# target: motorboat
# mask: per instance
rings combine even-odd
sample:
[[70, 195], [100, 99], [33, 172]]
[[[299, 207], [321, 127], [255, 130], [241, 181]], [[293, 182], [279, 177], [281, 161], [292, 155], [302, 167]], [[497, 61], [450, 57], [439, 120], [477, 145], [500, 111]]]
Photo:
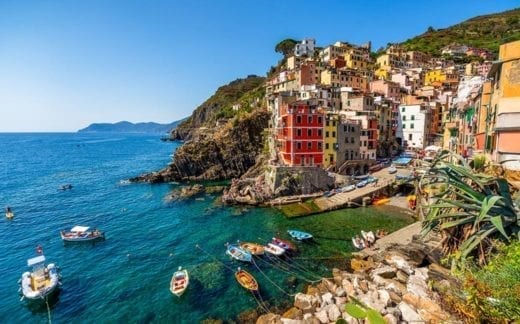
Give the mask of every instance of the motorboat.
[[363, 181], [358, 182], [356, 185], [357, 188], [361, 188], [366, 186], [368, 184], [367, 180], [363, 180]]
[[58, 189], [58, 190], [63, 191], [69, 190], [73, 188], [74, 187], [70, 184], [63, 184], [65, 185], [61, 185]]
[[247, 251], [239, 246], [231, 244], [228, 244], [227, 247], [226, 254], [230, 255], [233, 258], [240, 261], [247, 262], [252, 262], [252, 254]]
[[6, 207], [5, 215], [7, 219], [12, 219], [14, 218], [14, 214], [11, 208], [10, 207]]
[[354, 185], [348, 185], [346, 186], [341, 189], [343, 193], [344, 192], [348, 192], [352, 191], [356, 189], [356, 186]]
[[290, 250], [296, 252], [297, 250], [296, 246], [292, 243], [288, 241], [280, 239], [280, 238], [273, 237], [272, 240], [272, 242], [273, 244], [278, 246], [285, 250]]
[[264, 253], [264, 247], [261, 245], [256, 243], [250, 242], [241, 242], [240, 241], [239, 246], [247, 251], [253, 255], [263, 255]]
[[85, 226], [75, 226], [69, 231], [61, 231], [60, 234], [63, 241], [70, 242], [76, 242], [91, 241], [103, 239], [105, 238], [104, 232], [95, 229], [91, 231], [89, 227]]
[[46, 265], [45, 264], [46, 259], [44, 255], [40, 255], [27, 260], [28, 267], [31, 267], [31, 271], [24, 272], [19, 282], [20, 284], [20, 291], [23, 297], [29, 300], [43, 300], [48, 296], [52, 294], [60, 284], [59, 280], [60, 278], [58, 267], [53, 263]]
[[264, 251], [268, 253], [276, 256], [280, 256], [284, 254], [285, 252], [285, 250], [277, 245], [270, 243], [269, 243], [264, 247]]
[[392, 166], [389, 167], [387, 171], [388, 171], [389, 174], [392, 174], [397, 173], [397, 169], [396, 167], [392, 165]]
[[249, 273], [246, 271], [239, 268], [238, 269], [235, 273], [235, 277], [239, 284], [246, 289], [250, 291], [254, 292], [258, 291], [259, 287], [257, 282], [255, 278]]
[[289, 235], [295, 239], [300, 241], [305, 240], [312, 239], [313, 237], [310, 233], [302, 232], [304, 231], [292, 230], [288, 230]]
[[369, 177], [368, 173], [367, 175], [362, 175], [354, 176], [354, 179], [357, 180], [365, 180]]
[[177, 272], [176, 270], [173, 275], [170, 284], [170, 291], [175, 295], [179, 297], [184, 293], [188, 286], [189, 282], [189, 275], [187, 270], [186, 269], [182, 269], [182, 267], [179, 267]]

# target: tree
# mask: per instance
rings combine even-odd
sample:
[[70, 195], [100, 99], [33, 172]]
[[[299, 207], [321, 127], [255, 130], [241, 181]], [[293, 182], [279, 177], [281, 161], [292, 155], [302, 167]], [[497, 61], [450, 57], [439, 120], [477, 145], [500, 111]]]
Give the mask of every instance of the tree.
[[435, 31], [435, 29], [431, 26], [430, 25], [427, 29], [427, 33], [430, 33]]
[[298, 42], [297, 40], [291, 39], [287, 38], [289, 39], [285, 39], [278, 43], [275, 47], [275, 51], [284, 55], [285, 56], [287, 56], [293, 52], [295, 46]]

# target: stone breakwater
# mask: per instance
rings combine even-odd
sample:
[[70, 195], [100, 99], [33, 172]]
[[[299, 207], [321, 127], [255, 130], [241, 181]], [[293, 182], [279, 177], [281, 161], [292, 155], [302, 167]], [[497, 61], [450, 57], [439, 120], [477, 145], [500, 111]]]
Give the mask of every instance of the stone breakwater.
[[341, 318], [348, 323], [361, 323], [345, 311], [345, 305], [350, 302], [357, 301], [363, 305], [375, 309], [383, 316], [387, 323], [425, 323], [460, 322], [441, 307], [438, 294], [430, 288], [430, 281], [442, 282], [449, 286], [450, 279], [449, 272], [434, 262], [437, 257], [431, 244], [424, 243], [416, 237], [410, 244], [387, 247], [384, 251], [369, 254], [361, 253], [355, 255], [351, 262], [352, 272], [334, 269], [330, 279], [324, 279], [317, 285], [308, 287], [306, 293], [298, 293], [294, 298], [294, 303], [292, 307], [282, 314], [271, 313], [260, 316], [257, 320], [256, 324], [279, 323], [289, 324], [308, 323], [334, 323]]

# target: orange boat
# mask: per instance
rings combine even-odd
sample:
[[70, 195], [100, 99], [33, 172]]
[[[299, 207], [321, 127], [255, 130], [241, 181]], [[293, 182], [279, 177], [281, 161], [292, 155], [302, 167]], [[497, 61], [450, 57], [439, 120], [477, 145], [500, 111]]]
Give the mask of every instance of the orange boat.
[[261, 245], [256, 243], [248, 242], [242, 242], [238, 245], [244, 249], [245, 249], [249, 252], [254, 255], [263, 255], [264, 253], [264, 247]]
[[258, 291], [259, 287], [257, 282], [255, 278], [249, 273], [247, 271], [239, 269], [235, 273], [235, 277], [239, 284], [246, 289], [254, 292]]

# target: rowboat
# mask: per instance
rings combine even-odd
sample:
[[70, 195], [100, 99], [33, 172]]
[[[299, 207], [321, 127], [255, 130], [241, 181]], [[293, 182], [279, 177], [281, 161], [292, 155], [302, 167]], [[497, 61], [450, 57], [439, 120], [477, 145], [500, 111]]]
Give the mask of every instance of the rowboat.
[[288, 230], [289, 235], [295, 239], [300, 241], [305, 240], [312, 239], [313, 237], [310, 233], [302, 232], [304, 231], [294, 230]]
[[268, 243], [267, 246], [264, 247], [265, 252], [267, 252], [276, 256], [281, 256], [285, 251], [284, 249], [274, 244], [270, 243]]
[[89, 227], [85, 226], [75, 226], [69, 231], [61, 231], [60, 234], [63, 241], [70, 242], [75, 242], [92, 241], [105, 238], [104, 232], [95, 229], [92, 231], [89, 230]]
[[361, 239], [357, 238], [357, 239], [353, 237], [352, 240], [352, 242], [355, 248], [358, 248], [356, 249], [361, 250], [365, 248], [365, 244], [364, 243]]
[[59, 285], [59, 280], [60, 278], [58, 269], [56, 265], [52, 263], [45, 265], [46, 260], [44, 255], [40, 255], [27, 260], [27, 265], [32, 268], [31, 271], [24, 272], [19, 282], [20, 284], [20, 290], [24, 298], [31, 300], [43, 300], [54, 292]]
[[246, 262], [250, 262], [252, 261], [252, 257], [251, 253], [250, 253], [244, 249], [236, 245], [228, 244], [226, 252], [229, 255], [233, 258], [240, 261]]
[[356, 184], [356, 187], [359, 188], [365, 187], [368, 183], [368, 181], [366, 180], [364, 180]]
[[173, 274], [170, 284], [170, 291], [175, 295], [180, 297], [183, 294], [187, 287], [189, 283], [189, 275], [187, 270], [185, 268], [183, 271], [182, 267], [179, 267], [177, 271]]
[[290, 250], [295, 251], [297, 250], [296, 246], [292, 243], [288, 241], [283, 240], [279, 238], [273, 237], [272, 239], [272, 243], [284, 249], [285, 250]]
[[6, 210], [5, 215], [7, 219], [12, 219], [14, 218], [14, 214], [11, 209], [10, 207], [6, 207]]
[[264, 247], [261, 245], [256, 243], [250, 242], [242, 242], [238, 244], [240, 245], [239, 246], [247, 251], [253, 255], [263, 255], [264, 253]]
[[387, 203], [390, 202], [390, 198], [379, 198], [381, 199], [377, 199], [373, 200], [372, 204], [375, 205], [382, 205]]
[[239, 268], [238, 269], [235, 273], [235, 277], [239, 284], [246, 289], [250, 291], [254, 292], [258, 291], [259, 287], [257, 282], [255, 278], [249, 273], [246, 271]]
[[374, 243], [375, 241], [375, 236], [373, 232], [371, 231], [367, 232], [363, 231], [361, 231], [362, 237], [367, 241], [370, 243]]
[[342, 187], [341, 190], [343, 192], [348, 192], [352, 191], [356, 189], [356, 186], [354, 185], [347, 185], [349, 186]]

